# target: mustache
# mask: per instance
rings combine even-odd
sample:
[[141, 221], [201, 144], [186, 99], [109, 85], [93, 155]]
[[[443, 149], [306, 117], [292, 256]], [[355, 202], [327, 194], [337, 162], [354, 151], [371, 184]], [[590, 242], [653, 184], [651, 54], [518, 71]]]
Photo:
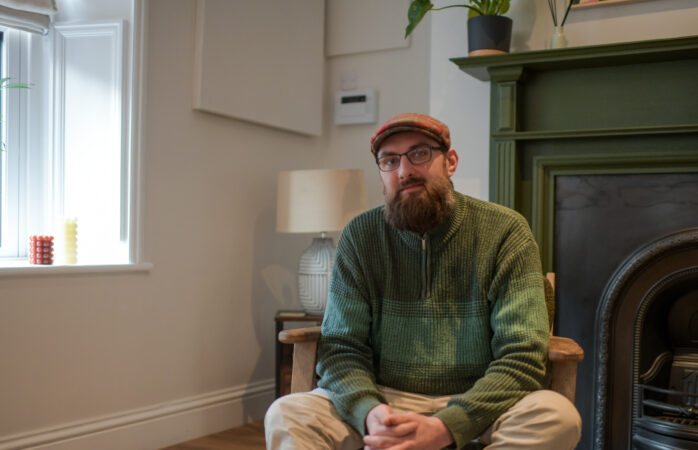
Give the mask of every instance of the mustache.
[[420, 177], [415, 177], [417, 178], [410, 178], [399, 183], [398, 190], [401, 190], [414, 185], [426, 184], [426, 180], [424, 178]]

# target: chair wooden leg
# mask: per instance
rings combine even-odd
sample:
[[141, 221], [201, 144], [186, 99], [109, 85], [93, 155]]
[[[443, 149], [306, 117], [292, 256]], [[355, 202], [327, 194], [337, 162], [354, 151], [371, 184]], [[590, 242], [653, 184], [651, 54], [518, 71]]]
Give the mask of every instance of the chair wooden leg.
[[291, 385], [291, 393], [311, 391], [313, 389], [315, 370], [315, 362], [318, 342], [317, 340], [308, 342], [297, 342], [294, 344], [293, 365]]
[[577, 371], [578, 361], [556, 361], [552, 363], [551, 370], [551, 375], [552, 379], [551, 384], [551, 389], [567, 397], [573, 404], [575, 400]]

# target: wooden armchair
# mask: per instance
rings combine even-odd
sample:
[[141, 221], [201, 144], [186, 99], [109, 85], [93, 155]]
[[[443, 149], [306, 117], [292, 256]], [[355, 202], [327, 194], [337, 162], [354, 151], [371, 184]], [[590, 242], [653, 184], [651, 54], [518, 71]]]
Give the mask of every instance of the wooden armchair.
[[[551, 389], [560, 393], [574, 403], [575, 397], [577, 370], [578, 363], [584, 359], [584, 353], [581, 347], [572, 339], [552, 335], [552, 325], [554, 316], [555, 304], [554, 288], [555, 274], [550, 272], [544, 279], [546, 298], [551, 334], [549, 350], [549, 369], [551, 377]], [[291, 393], [304, 392], [313, 389], [316, 379], [315, 369], [318, 343], [321, 332], [321, 326], [303, 328], [280, 331], [278, 338], [282, 343], [294, 345], [293, 363], [291, 383]]]

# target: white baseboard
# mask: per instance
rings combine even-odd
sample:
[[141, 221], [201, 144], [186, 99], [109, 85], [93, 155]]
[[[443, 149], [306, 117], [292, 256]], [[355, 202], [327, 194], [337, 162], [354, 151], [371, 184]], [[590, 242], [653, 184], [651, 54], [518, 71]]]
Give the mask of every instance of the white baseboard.
[[0, 436], [0, 450], [29, 449], [57, 450], [153, 450], [220, 431], [262, 418], [267, 408], [274, 398], [274, 380], [267, 380], [155, 405], [114, 414], [8, 436]]

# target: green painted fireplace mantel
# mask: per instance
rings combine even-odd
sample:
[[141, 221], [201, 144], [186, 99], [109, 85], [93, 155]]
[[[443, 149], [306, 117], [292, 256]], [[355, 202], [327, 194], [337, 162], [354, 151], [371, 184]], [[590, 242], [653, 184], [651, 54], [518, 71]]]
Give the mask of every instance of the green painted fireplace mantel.
[[490, 82], [491, 95], [490, 120], [490, 200], [518, 210], [528, 219], [540, 247], [545, 270], [553, 270], [555, 177], [563, 175], [598, 174], [675, 173], [698, 172], [698, 36], [680, 38], [459, 58], [452, 59], [464, 72], [478, 79]]

